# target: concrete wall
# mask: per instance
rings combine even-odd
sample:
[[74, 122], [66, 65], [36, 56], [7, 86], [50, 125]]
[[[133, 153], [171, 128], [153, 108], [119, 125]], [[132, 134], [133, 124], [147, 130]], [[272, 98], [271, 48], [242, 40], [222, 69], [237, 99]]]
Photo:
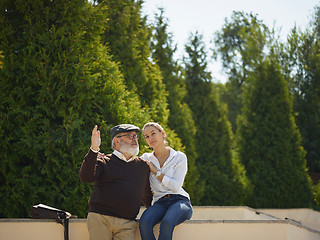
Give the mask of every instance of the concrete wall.
[[[320, 240], [320, 234], [291, 224], [284, 221], [223, 221], [211, 221], [191, 220], [179, 225], [174, 232], [174, 240], [202, 240], [207, 239], [222, 240], [233, 239], [242, 240]], [[6, 221], [0, 221], [0, 240], [63, 240], [63, 226], [52, 221], [22, 220], [10, 220]], [[89, 235], [87, 229], [86, 222], [83, 218], [78, 220], [71, 220], [70, 224], [69, 235], [69, 240], [89, 240]], [[154, 229], [157, 236], [159, 227], [158, 224]], [[137, 230], [136, 240], [140, 240], [139, 232]]]
[[[192, 219], [176, 227], [174, 234], [174, 240], [203, 240], [207, 239], [222, 240], [282, 240], [320, 240], [320, 232], [306, 227], [298, 223], [287, 220], [282, 220], [264, 213], [260, 213], [256, 210], [245, 207], [194, 207], [195, 214]], [[64, 229], [62, 225], [57, 223], [53, 220], [17, 219], [0, 219], [0, 240], [64, 240]], [[85, 219], [70, 219], [69, 236], [69, 240], [89, 240], [89, 236]], [[137, 231], [136, 240], [140, 240], [139, 230]], [[154, 229], [157, 236], [159, 229], [159, 225]]]
[[[275, 217], [274, 217], [268, 214], [261, 211], [257, 211], [251, 208], [244, 206], [195, 206], [194, 209], [193, 215], [191, 219], [192, 220], [274, 220], [279, 218]], [[145, 209], [144, 207], [141, 207], [140, 211], [137, 217], [139, 219], [141, 215]]]
[[276, 218], [267, 214], [263, 213], [260, 212], [248, 207], [242, 206], [234, 206], [236, 207], [230, 206], [226, 207], [222, 206], [221, 207], [217, 206], [210, 207], [206, 206], [198, 206], [200, 207], [195, 207], [195, 210], [191, 220], [275, 220]]
[[320, 212], [315, 211], [310, 209], [260, 209], [258, 210], [264, 213], [269, 214], [283, 220], [295, 221], [302, 224], [303, 225], [309, 227], [318, 231], [320, 231]]

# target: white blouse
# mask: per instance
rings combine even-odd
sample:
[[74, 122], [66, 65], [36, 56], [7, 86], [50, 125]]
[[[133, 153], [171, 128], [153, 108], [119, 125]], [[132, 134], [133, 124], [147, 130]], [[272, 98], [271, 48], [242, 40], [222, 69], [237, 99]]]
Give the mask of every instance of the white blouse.
[[150, 161], [155, 165], [157, 169], [161, 171], [164, 176], [161, 183], [154, 173], [150, 173], [150, 184], [153, 194], [152, 205], [162, 197], [168, 194], [179, 194], [184, 196], [190, 199], [189, 195], [182, 187], [187, 171], [187, 157], [183, 152], [177, 151], [171, 148], [170, 151], [170, 155], [161, 168], [158, 159], [154, 156], [154, 152], [150, 153], [145, 153], [140, 157], [145, 160]]

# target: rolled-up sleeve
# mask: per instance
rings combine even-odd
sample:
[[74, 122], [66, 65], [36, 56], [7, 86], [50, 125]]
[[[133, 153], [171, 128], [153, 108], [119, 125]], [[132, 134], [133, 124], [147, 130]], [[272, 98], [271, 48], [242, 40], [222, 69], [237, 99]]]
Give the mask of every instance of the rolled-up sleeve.
[[167, 166], [171, 168], [169, 171], [173, 171], [173, 174], [166, 175], [166, 171], [164, 171], [164, 176], [162, 180], [162, 184], [163, 184], [165, 188], [173, 192], [177, 192], [182, 186], [187, 172], [187, 158], [185, 154], [180, 154], [172, 166]]

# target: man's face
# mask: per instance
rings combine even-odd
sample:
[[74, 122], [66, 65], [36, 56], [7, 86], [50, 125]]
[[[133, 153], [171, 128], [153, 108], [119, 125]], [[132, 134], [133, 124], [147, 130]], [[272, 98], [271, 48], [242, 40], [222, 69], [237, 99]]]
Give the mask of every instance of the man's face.
[[131, 132], [121, 133], [116, 137], [120, 139], [120, 152], [122, 153], [126, 153], [132, 156], [135, 156], [139, 154], [139, 150], [138, 137], [137, 133], [134, 131]]

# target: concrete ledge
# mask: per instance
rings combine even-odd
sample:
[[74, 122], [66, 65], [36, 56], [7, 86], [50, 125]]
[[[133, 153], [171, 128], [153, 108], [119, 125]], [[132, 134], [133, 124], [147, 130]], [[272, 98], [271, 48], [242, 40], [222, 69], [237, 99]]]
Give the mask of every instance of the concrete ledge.
[[272, 215], [280, 219], [287, 220], [289, 221], [298, 223], [315, 230], [320, 231], [320, 212], [315, 211], [311, 209], [303, 208], [299, 208], [301, 209], [259, 209], [259, 212], [260, 211], [267, 214]]
[[[176, 227], [173, 240], [203, 240], [207, 239], [224, 240], [258, 240], [320, 240], [320, 232], [314, 229], [307, 227], [296, 221], [281, 219], [265, 213], [246, 207], [194, 207], [194, 214], [193, 218]], [[53, 220], [23, 219], [0, 219], [0, 240], [64, 240], [63, 233], [64, 229], [62, 225], [57, 223]], [[89, 240], [89, 236], [86, 223], [86, 219], [70, 219], [69, 230], [69, 240]], [[155, 228], [155, 233], [157, 236], [159, 229], [159, 223]], [[139, 230], [137, 232], [135, 240], [140, 240]], [[254, 218], [250, 220], [250, 216]]]

